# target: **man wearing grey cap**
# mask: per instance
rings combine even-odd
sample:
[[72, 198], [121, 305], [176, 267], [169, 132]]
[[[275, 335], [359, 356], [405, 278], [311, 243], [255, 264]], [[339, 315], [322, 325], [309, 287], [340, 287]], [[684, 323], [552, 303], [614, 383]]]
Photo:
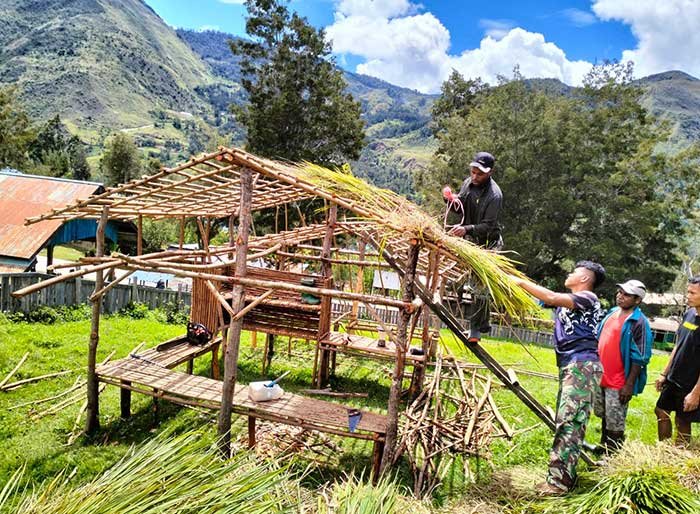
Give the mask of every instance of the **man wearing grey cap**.
[[[463, 217], [459, 223], [450, 228], [449, 234], [455, 236], [464, 238], [478, 245], [489, 249], [498, 250], [502, 248], [503, 244], [499, 222], [499, 217], [502, 205], [503, 196], [500, 188], [492, 178], [495, 161], [494, 156], [487, 152], [478, 152], [470, 164], [470, 176], [464, 181], [458, 194], [454, 194], [449, 186], [444, 186], [442, 194], [450, 209]], [[475, 291], [472, 295], [472, 311], [470, 315], [470, 341], [479, 341], [482, 332], [487, 332], [490, 328], [489, 320], [490, 316], [488, 301], [488, 295], [484, 292]]]
[[625, 425], [628, 406], [631, 397], [642, 392], [647, 380], [646, 368], [650, 359], [653, 339], [649, 322], [639, 307], [646, 293], [646, 287], [640, 280], [630, 280], [617, 284], [616, 307], [611, 310], [598, 327], [598, 351], [603, 370], [600, 386], [596, 392], [594, 403], [594, 413], [602, 419], [601, 448], [607, 450], [616, 450], [624, 440]]

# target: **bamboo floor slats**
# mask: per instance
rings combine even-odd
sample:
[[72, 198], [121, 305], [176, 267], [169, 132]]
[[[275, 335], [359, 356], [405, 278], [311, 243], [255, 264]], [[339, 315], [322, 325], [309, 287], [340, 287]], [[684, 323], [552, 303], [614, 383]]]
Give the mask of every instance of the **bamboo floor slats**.
[[[337, 332], [331, 332], [328, 338], [321, 342], [322, 346], [331, 347], [332, 350], [350, 354], [354, 354], [387, 360], [395, 360], [396, 354], [395, 343], [389, 340], [385, 341], [385, 347], [378, 346], [378, 340], [370, 337]], [[406, 354], [407, 364], [412, 364], [425, 362], [425, 355], [412, 355], [409, 350]]]
[[[360, 439], [381, 440], [386, 429], [387, 416], [367, 411], [362, 411], [362, 417], [355, 432], [351, 433], [348, 428], [348, 406], [285, 392], [281, 399], [264, 402], [255, 402], [249, 399], [247, 386], [237, 385], [233, 400], [232, 409], [236, 413], [257, 418], [305, 427], [312, 429]], [[130, 383], [128, 388], [132, 390], [178, 403], [193, 404], [212, 409], [218, 409], [221, 401], [223, 382], [209, 378], [180, 372], [139, 359], [129, 357], [97, 367], [97, 373], [100, 381], [124, 388], [126, 383]]]

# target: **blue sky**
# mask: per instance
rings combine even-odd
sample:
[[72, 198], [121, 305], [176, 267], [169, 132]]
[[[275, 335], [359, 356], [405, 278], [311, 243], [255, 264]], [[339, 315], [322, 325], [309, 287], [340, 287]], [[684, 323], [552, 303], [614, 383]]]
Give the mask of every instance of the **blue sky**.
[[[435, 92], [453, 68], [467, 77], [479, 76], [492, 83], [498, 74], [509, 75], [516, 63], [526, 77], [555, 77], [569, 84], [579, 84], [593, 63], [608, 59], [635, 60], [636, 75], [643, 76], [673, 69], [680, 69], [696, 76], [700, 76], [700, 30], [695, 26], [700, 18], [700, 0], [543, 0], [539, 1], [491, 0], [426, 0], [419, 2], [408, 0], [292, 0], [288, 7], [307, 17], [314, 26], [325, 28], [340, 64], [350, 70], [373, 75], [393, 83], [427, 92]], [[194, 29], [213, 29], [244, 36], [245, 10], [241, 0], [145, 0], [169, 25]]]

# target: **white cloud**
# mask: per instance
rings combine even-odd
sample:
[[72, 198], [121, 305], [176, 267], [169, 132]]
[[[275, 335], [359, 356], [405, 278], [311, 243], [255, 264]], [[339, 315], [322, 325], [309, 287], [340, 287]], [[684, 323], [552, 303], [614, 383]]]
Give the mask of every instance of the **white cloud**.
[[625, 50], [622, 55], [622, 61], [632, 60], [635, 64], [635, 72], [638, 77], [675, 69], [679, 69], [696, 76], [700, 76], [700, 31], [697, 24], [700, 19], [700, 2], [692, 0], [596, 0], [592, 10], [603, 20], [618, 20], [630, 25], [633, 33], [639, 42], [634, 50]]
[[595, 15], [590, 12], [575, 8], [569, 8], [561, 11], [561, 14], [571, 22], [574, 26], [581, 27], [591, 25], [598, 21]]
[[450, 33], [432, 13], [415, 14], [422, 8], [405, 0], [341, 0], [336, 5], [335, 22], [325, 29], [336, 55], [350, 54], [364, 58], [365, 62], [356, 67], [357, 72], [377, 77], [395, 84], [425, 92], [438, 92], [442, 83], [455, 68], [466, 77], [479, 77], [492, 84], [498, 75], [510, 76], [515, 65], [519, 65], [522, 74], [527, 77], [552, 77], [577, 86], [592, 65], [584, 61], [569, 61], [564, 52], [551, 42], [546, 42], [543, 35], [507, 26], [508, 20], [482, 20], [482, 27], [493, 32], [482, 40], [479, 48], [468, 50], [459, 55], [450, 55]]
[[485, 30], [485, 35], [495, 39], [500, 39], [507, 35], [510, 30], [516, 26], [514, 22], [510, 20], [498, 19], [481, 19], [479, 22], [479, 26]]
[[413, 4], [408, 0], [340, 0], [336, 7], [336, 12], [344, 16], [359, 16], [389, 18], [416, 13], [422, 6], [417, 4]]

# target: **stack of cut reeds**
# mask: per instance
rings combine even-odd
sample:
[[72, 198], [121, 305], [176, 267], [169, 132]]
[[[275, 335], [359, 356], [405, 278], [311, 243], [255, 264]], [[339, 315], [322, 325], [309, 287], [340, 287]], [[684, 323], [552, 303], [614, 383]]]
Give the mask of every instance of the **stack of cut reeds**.
[[[490, 443], [496, 437], [512, 437], [513, 431], [500, 413], [491, 395], [491, 377], [480, 376], [474, 368], [467, 372], [456, 360], [452, 366], [443, 366], [442, 356], [438, 354], [434, 373], [431, 381], [413, 403], [409, 405], [403, 415], [397, 458], [405, 454], [414, 475], [414, 495], [419, 496], [430, 493], [442, 480], [442, 475], [456, 455], [469, 456], [487, 456]], [[465, 474], [468, 474], [468, 459], [464, 458]]]

